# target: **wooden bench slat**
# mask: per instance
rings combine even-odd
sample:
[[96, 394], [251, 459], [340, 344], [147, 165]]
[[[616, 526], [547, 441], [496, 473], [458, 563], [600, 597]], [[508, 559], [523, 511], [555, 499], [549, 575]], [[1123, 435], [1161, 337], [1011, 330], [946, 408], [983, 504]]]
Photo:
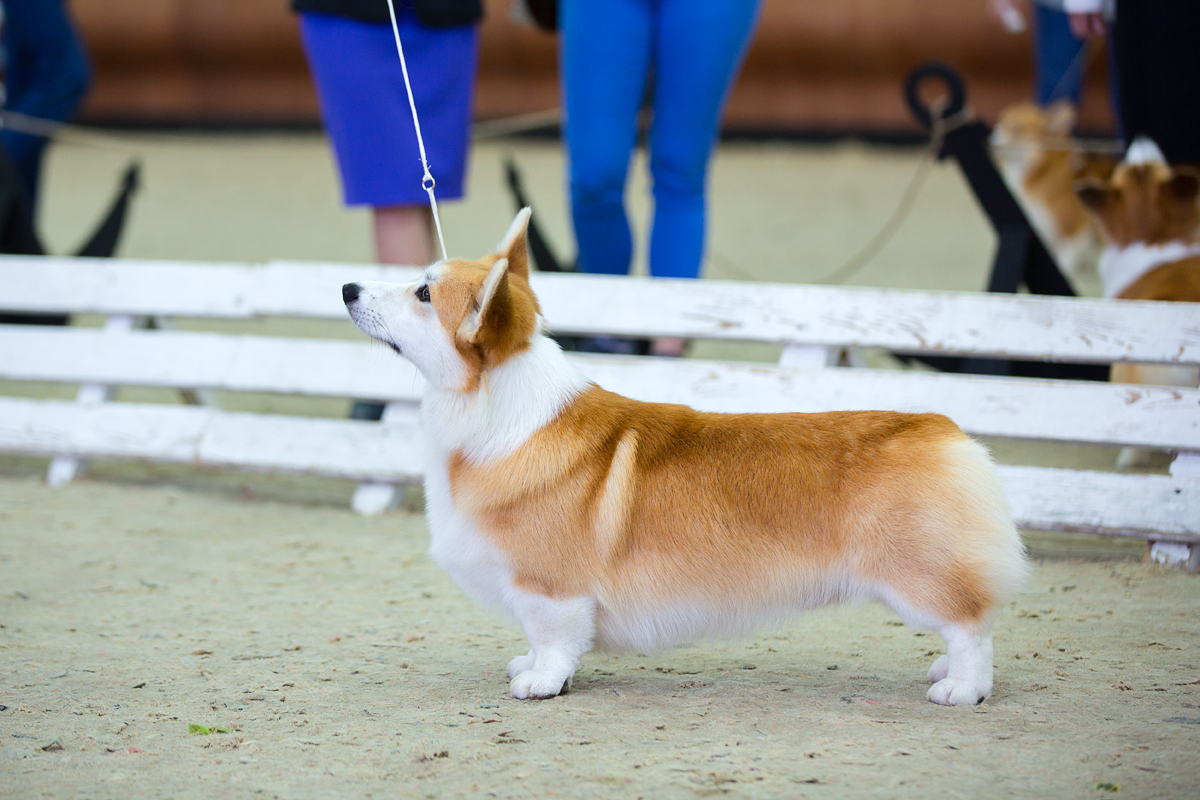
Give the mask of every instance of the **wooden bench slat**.
[[[1200, 450], [1200, 390], [879, 370], [811, 370], [769, 365], [578, 355], [571, 358], [588, 377], [610, 390], [646, 401], [682, 403], [704, 410], [727, 412], [770, 412], [886, 409], [947, 414], [969, 432], [979, 435]], [[0, 378], [122, 385], [138, 385], [355, 397], [385, 401], [417, 402], [425, 383], [410, 363], [375, 343], [165, 331], [108, 332], [95, 329], [14, 326], [0, 332]]]
[[423, 472], [419, 429], [414, 425], [228, 412], [209, 407], [124, 403], [77, 403], [64, 401], [0, 398], [0, 450], [44, 457], [68, 453], [84, 458], [135, 460], [192, 464], [198, 466], [277, 471], [389, 482], [414, 482], [420, 480]]
[[1200, 480], [1164, 475], [1138, 475], [1077, 470], [1001, 465], [999, 469], [1004, 479], [1015, 519], [1020, 527], [1040, 529], [1136, 536], [1159, 541], [1200, 543]]
[[[552, 329], [564, 333], [670, 336], [843, 346], [877, 346], [898, 352], [940, 355], [962, 354], [1100, 363], [1119, 361], [1200, 363], [1200, 304], [1132, 302], [1071, 298], [708, 281], [639, 280], [619, 277], [538, 273], [532, 279]], [[77, 312], [236, 317], [275, 314], [345, 319], [339, 291], [342, 283], [358, 280], [410, 281], [420, 273], [415, 268], [282, 262], [253, 266], [6, 256], [0, 259], [0, 305], [10, 311]]]
[[[392, 424], [222, 412], [211, 408], [117, 403], [89, 404], [60, 401], [0, 398], [0, 449], [49, 457], [65, 451], [87, 458], [153, 460], [227, 468], [271, 470], [376, 481], [407, 482], [422, 479], [421, 434], [413, 423]], [[1160, 540], [1200, 542], [1200, 480], [1159, 475], [1128, 475], [1042, 468], [1002, 466], [1001, 471], [1013, 502], [1015, 519], [1024, 527], [1127, 534]]]

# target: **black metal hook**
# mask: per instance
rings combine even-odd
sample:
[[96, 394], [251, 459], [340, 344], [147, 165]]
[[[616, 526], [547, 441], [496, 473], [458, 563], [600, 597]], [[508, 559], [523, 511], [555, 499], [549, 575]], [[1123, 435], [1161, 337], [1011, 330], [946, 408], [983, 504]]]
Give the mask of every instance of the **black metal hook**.
[[919, 93], [922, 84], [929, 80], [935, 80], [943, 84], [950, 98], [948, 105], [941, 113], [942, 118], [952, 117], [962, 111], [965, 106], [966, 98], [965, 84], [960, 73], [948, 64], [938, 61], [928, 61], [915, 68], [906, 79], [904, 90], [906, 103], [918, 121], [928, 130], [932, 127], [933, 116], [930, 107], [922, 102]]

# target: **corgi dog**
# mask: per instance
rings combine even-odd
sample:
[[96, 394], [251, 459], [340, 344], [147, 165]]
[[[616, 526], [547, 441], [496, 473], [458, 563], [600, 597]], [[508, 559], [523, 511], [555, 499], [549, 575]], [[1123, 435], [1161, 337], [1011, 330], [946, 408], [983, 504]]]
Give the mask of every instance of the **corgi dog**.
[[1097, 261], [1103, 246], [1098, 226], [1082, 205], [1074, 191], [1075, 181], [1091, 177], [1108, 178], [1117, 162], [1113, 157], [1085, 153], [1070, 137], [1075, 121], [1076, 111], [1068, 101], [1058, 100], [1045, 107], [1026, 101], [1008, 107], [1002, 111], [991, 135], [992, 151], [1004, 179], [1063, 274], [1076, 284], [1077, 291], [1095, 285]]
[[515, 698], [547, 698], [566, 690], [585, 653], [593, 650], [652, 652], [700, 637], [736, 634], [834, 600], [877, 599], [891, 606], [907, 624], [940, 632], [948, 649], [929, 669], [928, 699], [939, 704], [978, 704], [993, 688], [992, 623], [1026, 578], [1027, 562], [999, 475], [986, 451], [943, 416], [876, 411], [805, 414], [723, 414], [698, 412], [688, 407], [635, 401], [606, 391], [583, 376], [548, 334], [528, 277], [527, 208], [521, 211], [494, 253], [476, 261], [447, 260], [432, 264], [414, 284], [353, 283], [343, 286], [343, 300], [358, 327], [411, 361], [428, 381], [422, 404], [430, 554], [468, 594], [517, 618], [532, 648], [507, 664]]
[[[1109, 180], [1091, 179], [1079, 182], [1076, 187], [1081, 202], [1097, 220], [1107, 242], [1098, 264], [1105, 297], [1138, 300], [1200, 302], [1200, 172], [1186, 167], [1169, 167], [1155, 142], [1139, 136], [1129, 148], [1125, 158]], [[1200, 371], [1196, 367], [1130, 363], [1112, 365], [1112, 382], [1196, 387], [1200, 382]], [[1148, 462], [1148, 451], [1126, 447], [1118, 458], [1119, 467], [1141, 466]]]

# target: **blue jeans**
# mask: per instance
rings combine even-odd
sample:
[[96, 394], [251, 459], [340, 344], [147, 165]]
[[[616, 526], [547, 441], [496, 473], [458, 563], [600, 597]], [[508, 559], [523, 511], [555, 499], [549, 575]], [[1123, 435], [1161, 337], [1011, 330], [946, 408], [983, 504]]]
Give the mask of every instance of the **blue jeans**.
[[[49, 120], [66, 121], [74, 116], [90, 83], [90, 68], [80, 40], [68, 19], [61, 0], [4, 0], [5, 21], [3, 45], [7, 59], [6, 109]], [[41, 159], [45, 139], [4, 129], [0, 134], [4, 146], [16, 166], [32, 207], [36, 197]]]
[[628, 274], [632, 255], [632, 240], [623, 200], [629, 162], [637, 137], [637, 117], [650, 85], [653, 118], [648, 145], [655, 206], [649, 257], [652, 276], [697, 278], [704, 252], [706, 175], [723, 107], [758, 14], [758, 0], [560, 0], [559, 13], [566, 141], [569, 164], [571, 204], [581, 270], [592, 273]]
[[1063, 97], [1078, 105], [1086, 57], [1081, 55], [1085, 42], [1076, 38], [1070, 30], [1067, 13], [1034, 3], [1035, 14], [1034, 25], [1034, 52], [1036, 99], [1039, 104], [1044, 105]]

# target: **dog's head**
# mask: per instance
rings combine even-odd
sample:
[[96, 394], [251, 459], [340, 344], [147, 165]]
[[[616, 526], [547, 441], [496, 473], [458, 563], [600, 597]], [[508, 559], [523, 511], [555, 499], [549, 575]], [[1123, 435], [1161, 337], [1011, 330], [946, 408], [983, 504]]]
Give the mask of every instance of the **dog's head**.
[[1046, 144], [1056, 144], [1060, 147], [1069, 137], [1075, 121], [1075, 109], [1068, 101], [1058, 100], [1045, 107], [1027, 101], [1014, 104], [1005, 108], [1001, 113], [992, 131], [990, 142], [995, 156], [1002, 165], [1008, 168], [1021, 170], [1026, 169], [1045, 153]]
[[1125, 161], [1118, 165], [1109, 180], [1091, 178], [1078, 182], [1075, 187], [1081, 202], [1099, 220], [1107, 240], [1120, 248], [1138, 241], [1152, 245], [1193, 238], [1200, 230], [1200, 173], [1191, 168], [1167, 166], [1154, 143], [1139, 138], [1131, 147]]
[[533, 336], [538, 335], [540, 308], [528, 282], [529, 268], [526, 232], [531, 209], [525, 208], [517, 215], [495, 253], [476, 261], [449, 259], [428, 267], [419, 281], [406, 285], [372, 282], [350, 283], [343, 286], [343, 298], [353, 322], [368, 335], [386, 344], [411, 361], [433, 386], [445, 390], [474, 391], [485, 372], [529, 347]]

